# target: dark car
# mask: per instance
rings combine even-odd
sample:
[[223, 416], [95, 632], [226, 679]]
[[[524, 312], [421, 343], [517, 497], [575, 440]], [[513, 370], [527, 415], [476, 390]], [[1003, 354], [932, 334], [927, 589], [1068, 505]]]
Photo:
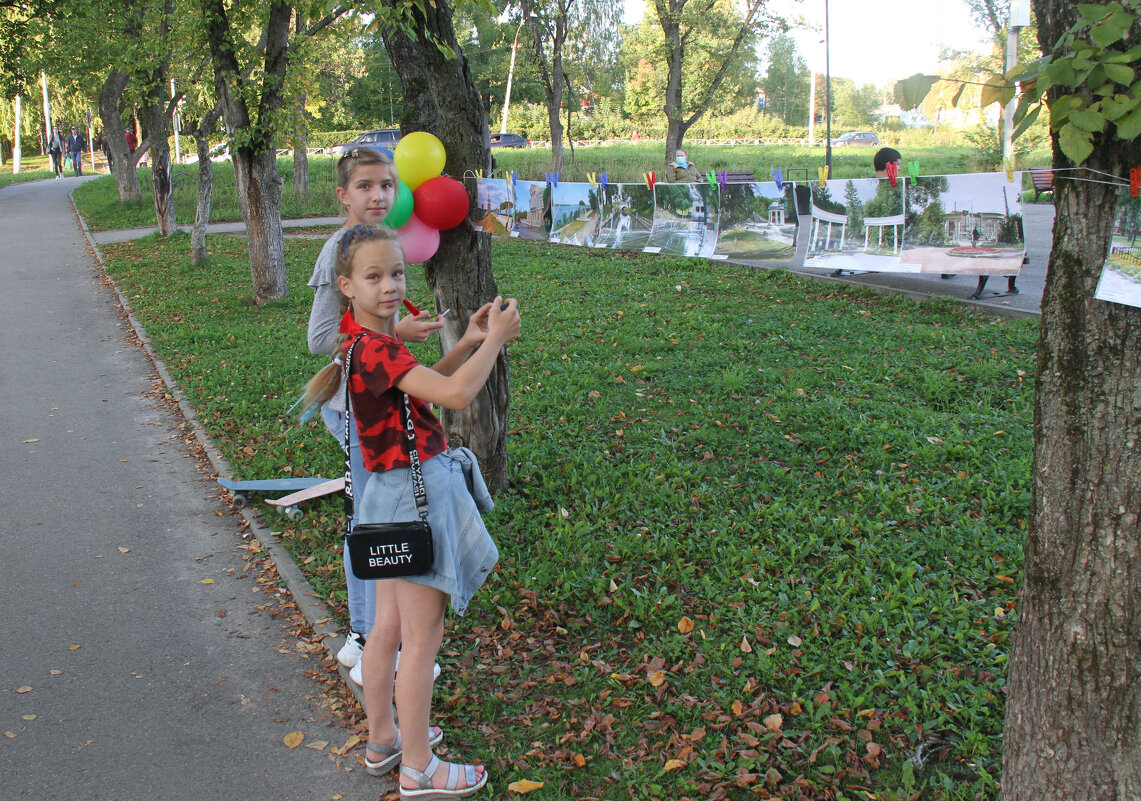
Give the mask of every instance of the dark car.
[[493, 133], [490, 137], [490, 146], [493, 148], [500, 147], [523, 148], [530, 147], [530, 142], [524, 137], [518, 134], [510, 133]]
[[843, 146], [875, 146], [880, 143], [879, 139], [874, 133], [868, 132], [848, 132], [835, 139], [832, 140], [832, 147]]
[[382, 129], [365, 132], [355, 139], [347, 143], [334, 146], [328, 149], [329, 154], [341, 155], [355, 146], [362, 145], [377, 148], [384, 148], [391, 151], [400, 140], [402, 135], [399, 129]]

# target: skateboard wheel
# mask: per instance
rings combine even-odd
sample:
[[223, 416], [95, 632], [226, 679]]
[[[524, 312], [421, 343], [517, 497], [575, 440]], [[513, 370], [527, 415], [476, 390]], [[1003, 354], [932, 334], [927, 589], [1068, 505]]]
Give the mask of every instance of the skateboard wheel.
[[304, 512], [298, 507], [288, 507], [283, 510], [285, 515], [290, 521], [295, 522], [299, 521], [304, 516]]
[[236, 492], [233, 497], [232, 503], [235, 508], [245, 508], [248, 504], [248, 495], [243, 492]]

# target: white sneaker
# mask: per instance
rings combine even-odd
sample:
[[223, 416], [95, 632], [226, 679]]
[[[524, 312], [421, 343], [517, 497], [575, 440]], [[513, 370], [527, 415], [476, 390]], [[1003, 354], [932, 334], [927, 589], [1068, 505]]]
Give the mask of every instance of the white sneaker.
[[365, 638], [357, 632], [350, 630], [347, 636], [344, 644], [338, 652], [336, 657], [339, 663], [344, 666], [350, 668], [354, 667], [359, 663], [365, 642]]
[[[352, 681], [359, 686], [363, 686], [363, 679], [362, 662], [358, 659], [357, 664], [352, 667], [349, 672], [349, 676]], [[439, 664], [435, 662], [433, 672], [433, 679], [438, 678], [441, 673], [441, 668]], [[400, 657], [400, 652], [398, 651], [396, 662], [396, 668], [398, 669]]]

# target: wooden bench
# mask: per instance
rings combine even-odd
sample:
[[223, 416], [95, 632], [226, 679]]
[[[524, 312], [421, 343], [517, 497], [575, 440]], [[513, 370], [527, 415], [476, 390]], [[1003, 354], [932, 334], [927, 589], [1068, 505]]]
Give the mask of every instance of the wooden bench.
[[753, 171], [725, 171], [725, 177], [726, 183], [751, 183], [756, 181], [755, 175]]
[[1035, 193], [1035, 202], [1039, 200], [1039, 195], [1043, 192], [1053, 192], [1054, 186], [1054, 174], [1052, 168], [1046, 167], [1028, 168]]

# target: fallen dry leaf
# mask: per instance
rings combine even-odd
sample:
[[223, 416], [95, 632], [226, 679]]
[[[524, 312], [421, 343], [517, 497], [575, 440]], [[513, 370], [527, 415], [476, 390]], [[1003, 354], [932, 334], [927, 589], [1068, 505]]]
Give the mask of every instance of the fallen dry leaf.
[[25, 721], [34, 721], [37, 717], [36, 715], [32, 714], [30, 715], [23, 715], [22, 718]]
[[74, 651], [80, 649], [81, 646], [78, 644], [73, 644], [68, 646], [69, 650]]
[[525, 794], [544, 787], [544, 782], [537, 782], [529, 780], [519, 780], [508, 785], [509, 791], [521, 794]]
[[283, 741], [287, 748], [293, 749], [302, 744], [304, 737], [303, 733], [300, 731], [295, 731], [286, 735], [283, 739]]
[[9, 731], [5, 731], [3, 735], [9, 739], [15, 739], [17, 735], [13, 732]]
[[795, 635], [790, 635], [787, 639], [788, 644], [795, 648], [800, 646], [802, 643], [802, 639]]
[[670, 759], [664, 764], [663, 770], [667, 772], [681, 768], [684, 764], [681, 760], [675, 759]]
[[30, 686], [25, 685], [20, 687], [15, 691], [19, 694], [22, 694], [30, 692], [34, 689]]
[[745, 653], [753, 653], [753, 648], [749, 643], [746, 637], [743, 636], [741, 643], [739, 645], [740, 650]]
[[319, 741], [314, 741], [305, 744], [305, 747], [311, 749], [320, 751], [325, 749], [330, 744], [326, 741], [317, 740]]
[[208, 578], [201, 581], [200, 583], [205, 584], [211, 584], [215, 583], [213, 579]]
[[664, 671], [656, 671], [649, 676], [649, 683], [654, 687], [661, 687], [665, 682], [665, 676]]
[[683, 634], [690, 634], [694, 628], [694, 622], [687, 616], [683, 616], [678, 623], [678, 629]]
[[572, 755], [572, 761], [576, 767], [580, 768], [585, 766], [587, 761], [584, 755], [580, 753], [576, 753]]
[[774, 713], [764, 718], [762, 722], [769, 731], [776, 732], [780, 732], [783, 725], [783, 716], [779, 713]]

